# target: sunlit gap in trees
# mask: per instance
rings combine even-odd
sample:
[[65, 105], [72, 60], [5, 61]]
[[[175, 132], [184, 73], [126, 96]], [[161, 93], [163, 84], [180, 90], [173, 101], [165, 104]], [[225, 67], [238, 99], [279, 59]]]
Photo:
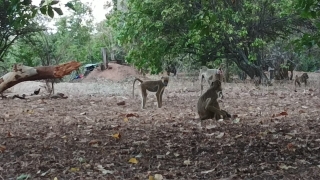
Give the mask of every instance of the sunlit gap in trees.
[[[86, 4], [90, 7], [92, 8], [92, 13], [94, 20], [93, 18], [93, 23], [98, 23], [106, 19], [105, 14], [106, 14], [111, 11], [111, 8], [107, 8], [104, 6], [106, 3], [110, 3], [113, 1], [111, 0], [79, 0], [83, 3]], [[62, 16], [55, 15], [55, 17], [47, 23], [47, 27], [49, 32], [55, 33], [57, 31], [57, 27], [55, 26], [56, 20], [62, 17], [71, 15], [71, 10], [70, 10], [66, 7], [63, 5], [70, 1], [71, 0], [60, 0], [59, 4], [63, 14]], [[42, 0], [32, 0], [32, 4], [35, 5], [39, 5], [41, 1]], [[85, 19], [89, 17], [83, 17]]]

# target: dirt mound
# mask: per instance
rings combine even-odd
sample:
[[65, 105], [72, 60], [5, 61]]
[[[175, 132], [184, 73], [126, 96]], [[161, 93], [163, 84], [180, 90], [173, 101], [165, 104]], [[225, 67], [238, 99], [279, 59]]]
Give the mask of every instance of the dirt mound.
[[100, 78], [107, 79], [111, 80], [118, 81], [122, 80], [131, 76], [139, 77], [141, 76], [137, 70], [132, 67], [124, 65], [122, 65], [114, 63], [109, 63], [108, 66], [112, 68], [104, 71], [99, 70], [101, 69], [96, 69], [91, 72], [84, 80], [85, 81], [95, 80]]

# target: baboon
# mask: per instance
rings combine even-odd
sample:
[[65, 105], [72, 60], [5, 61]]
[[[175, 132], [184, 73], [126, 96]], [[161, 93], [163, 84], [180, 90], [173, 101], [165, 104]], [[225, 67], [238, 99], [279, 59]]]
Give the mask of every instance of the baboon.
[[200, 70], [199, 77], [199, 78], [201, 85], [201, 93], [202, 95], [203, 87], [203, 80], [207, 81], [207, 82], [209, 85], [210, 86], [212, 82], [216, 81], [214, 80], [218, 80], [222, 79], [222, 73], [221, 69], [209, 69], [205, 66], [202, 66]]
[[309, 78], [307, 73], [303, 73], [300, 77], [297, 75], [296, 74], [295, 81], [295, 88], [297, 83], [299, 86], [300, 87], [301, 87], [301, 83], [304, 83], [306, 88], [307, 83], [307, 79]]
[[146, 100], [147, 98], [147, 90], [151, 92], [156, 92], [156, 96], [158, 105], [158, 109], [162, 107], [162, 98], [163, 92], [165, 88], [168, 85], [169, 77], [161, 77], [161, 80], [153, 81], [142, 81], [141, 79], [137, 78], [136, 77], [133, 83], [133, 98], [134, 96], [134, 86], [136, 81], [138, 81], [142, 84], [140, 84], [142, 100], [141, 108], [144, 109], [145, 109]]
[[[46, 79], [45, 82], [46, 85], [45, 88], [50, 94], [54, 94], [54, 83], [58, 83], [63, 81], [62, 78], [57, 78], [55, 79]], [[51, 88], [50, 86], [51, 83]]]
[[217, 79], [215, 80], [220, 80], [222, 82], [226, 82], [225, 75], [223, 71], [221, 65], [218, 69], [219, 71], [217, 75], [216, 73], [216, 77]]
[[212, 82], [210, 87], [199, 99], [197, 105], [198, 114], [200, 118], [200, 120], [204, 120], [214, 118], [217, 120], [222, 118], [221, 117], [222, 115], [223, 119], [228, 118], [226, 117], [230, 118], [231, 116], [229, 113], [223, 110], [221, 110], [219, 104], [217, 100], [219, 91], [222, 91], [221, 83], [219, 80], [215, 80], [217, 81]]
[[216, 72], [219, 74], [215, 74], [215, 79], [221, 81], [222, 82], [224, 78], [223, 73], [221, 69], [217, 69], [220, 71]]
[[259, 86], [261, 84], [261, 80], [259, 76], [254, 75], [254, 79], [253, 77], [254, 84], [255, 86]]
[[170, 76], [170, 72], [171, 74], [172, 72], [175, 77], [177, 73], [177, 70], [175, 66], [173, 65], [169, 66], [167, 66], [166, 71], [167, 71], [167, 75]]

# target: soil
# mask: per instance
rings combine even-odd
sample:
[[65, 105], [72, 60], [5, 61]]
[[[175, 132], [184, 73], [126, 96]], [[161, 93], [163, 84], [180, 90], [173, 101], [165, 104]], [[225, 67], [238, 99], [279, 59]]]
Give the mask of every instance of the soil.
[[[234, 115], [231, 120], [208, 120], [201, 123], [196, 112], [196, 103], [200, 95], [200, 82], [181, 77], [171, 78], [168, 86], [164, 93], [162, 108], [157, 108], [155, 96], [151, 92], [148, 96], [146, 109], [141, 110], [138, 92], [132, 99], [132, 81], [135, 74], [133, 69], [127, 71], [123, 70], [130, 67], [117, 65], [113, 75], [102, 75], [109, 72], [93, 72], [88, 78], [100, 77], [92, 81], [83, 81], [79, 83], [59, 83], [55, 85], [55, 90], [66, 94], [70, 98], [34, 101], [15, 99], [5, 99], [0, 101], [3, 108], [0, 115], [0, 179], [56, 179], [61, 180], [84, 179], [153, 179], [187, 179], [320, 179], [320, 127], [319, 74], [313, 73], [309, 75], [311, 83], [306, 87], [297, 87], [295, 93], [293, 82], [275, 82], [273, 86], [268, 87], [262, 86], [258, 88], [249, 83], [223, 83], [224, 98], [220, 103], [221, 108]], [[10, 89], [14, 93], [29, 93], [43, 84], [37, 82], [23, 82]], [[108, 76], [107, 80], [102, 79], [103, 76]], [[150, 79], [160, 77], [150, 76]]]
[[141, 76], [137, 70], [129, 66], [117, 64], [118, 63], [108, 63], [108, 65], [110, 69], [103, 71], [102, 71], [98, 68], [94, 69], [83, 81], [84, 82], [86, 82], [99, 79], [106, 79], [115, 81], [119, 81], [132, 76], [137, 77], [141, 77]]

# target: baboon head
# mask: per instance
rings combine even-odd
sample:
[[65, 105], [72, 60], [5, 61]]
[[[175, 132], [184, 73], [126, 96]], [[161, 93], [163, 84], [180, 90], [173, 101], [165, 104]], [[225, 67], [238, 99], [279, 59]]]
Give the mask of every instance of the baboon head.
[[301, 77], [305, 78], [303, 79], [308, 79], [309, 78], [307, 73], [303, 73]]
[[212, 88], [216, 90], [217, 91], [222, 91], [221, 82], [222, 81], [217, 80], [212, 82], [211, 83], [210, 88]]
[[161, 80], [164, 86], [167, 86], [168, 85], [169, 77], [161, 77]]

